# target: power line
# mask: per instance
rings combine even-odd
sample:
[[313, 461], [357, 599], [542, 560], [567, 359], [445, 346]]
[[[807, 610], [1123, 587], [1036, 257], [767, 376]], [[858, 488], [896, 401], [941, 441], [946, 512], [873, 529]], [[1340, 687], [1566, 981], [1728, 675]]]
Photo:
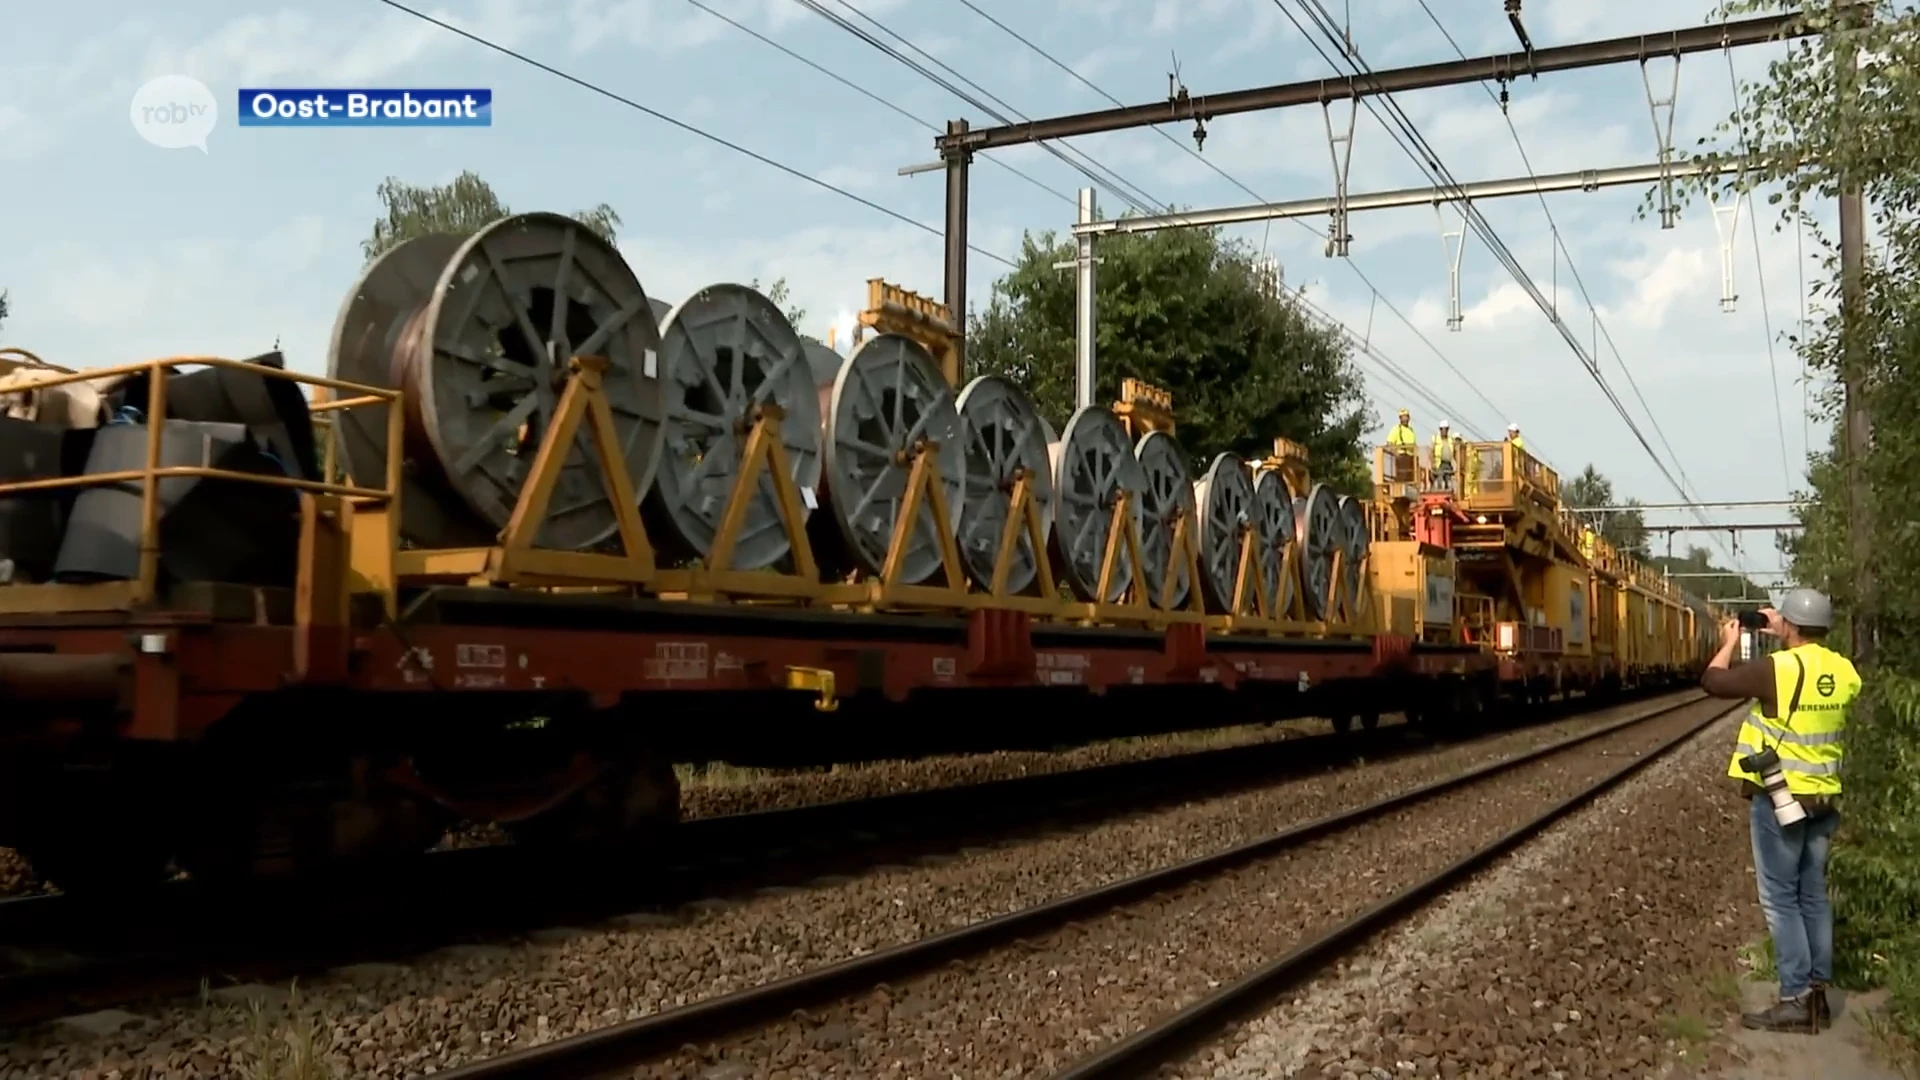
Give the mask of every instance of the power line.
[[[1009, 105], [880, 22], [843, 0], [835, 0], [844, 8], [946, 71], [1007, 111], [991, 105], [834, 12], [816, 0], [794, 0], [799, 4], [982, 112], [1003, 123], [1012, 123], [1008, 111], [1023, 120], [1028, 119]], [[1158, 203], [1079, 148], [1046, 146], [1044, 150], [1139, 210]], [[1080, 161], [1067, 156], [1069, 151]]]
[[[1389, 311], [1403, 323], [1485, 404], [1497, 414], [1505, 413], [1415, 324], [1388, 298], [1384, 296], [1359, 266], [1349, 259], [1346, 264], [1370, 291], [1375, 299], [1385, 301]], [[1122, 106], [1121, 101], [1040, 46], [969, 0], [959, 0], [964, 6], [1112, 104]], [[1266, 202], [1266, 198], [1188, 145], [1162, 128], [1154, 127], [1152, 131], [1257, 201]], [[1462, 428], [1471, 430], [1465, 414], [1447, 406], [1442, 406], [1443, 412], [1462, 416]], [[1312, 234], [1315, 229], [1295, 219], [1293, 223]]]
[[[916, 115], [882, 96], [873, 92], [832, 70], [709, 6], [701, 0], [687, 0], [692, 5], [804, 65], [881, 106], [938, 134], [944, 131], [942, 127]], [[996, 158], [990, 158], [993, 163], [1038, 188], [1072, 205], [1077, 205], [1075, 198]]]
[[[1565, 256], [1571, 276], [1589, 310], [1597, 335], [1605, 340], [1636, 399], [1652, 424], [1663, 447], [1674, 461], [1683, 481], [1690, 486], [1691, 482], [1625, 360], [1604, 323], [1580, 273], [1570, 250], [1565, 244], [1548, 202], [1542, 193], [1535, 194], [1548, 223], [1554, 252]], [[1477, 83], [1499, 108], [1529, 178], [1538, 179], [1522, 138], [1507, 108], [1490, 86], [1484, 80]], [[1458, 56], [1465, 60], [1467, 55], [1426, 0], [1418, 0], [1420, 6]]]
[[[905, 224], [936, 236], [944, 236], [944, 231], [797, 169], [598, 85], [395, 0], [377, 0], [389, 7], [458, 35], [491, 50], [543, 71], [701, 138], [771, 167], [807, 183], [839, 195]], [[1018, 266], [1013, 260], [969, 243], [970, 250], [1012, 268]]]
[[[1591, 358], [1499, 236], [1470, 200], [1462, 200], [1463, 215], [1495, 256], [1536, 303], [1565, 340], [1659, 470], [1683, 498], [1691, 497], [1685, 486], [1673, 476], [1600, 372], [1597, 360]], [[1376, 85], [1376, 93], [1394, 118], [1392, 125], [1375, 110], [1371, 97], [1362, 101], [1396, 143], [1436, 182], [1444, 176], [1444, 185], [1458, 190], [1458, 182], [1388, 90]], [[1346, 55], [1355, 75], [1373, 76], [1372, 68], [1351, 51], [1329, 18], [1316, 17], [1313, 8], [1326, 15], [1316, 0], [1301, 0], [1303, 12]], [[1281, 0], [1273, 2], [1332, 67], [1339, 67]], [[1393, 128], [1397, 127], [1407, 136], [1405, 141]], [[1407, 141], [1420, 147], [1417, 152]]]
[[[1011, 123], [1004, 114], [874, 36], [823, 7], [817, 0], [794, 0], [810, 10], [967, 103], [1004, 123]], [[1303, 307], [1325, 325], [1344, 331], [1360, 351], [1396, 377], [1419, 397], [1446, 412], [1458, 413], [1410, 373], [1362, 341], [1343, 322], [1294, 293]], [[890, 27], [843, 0], [834, 1], [867, 23], [927, 59], [1002, 108], [1026, 121], [1027, 117], [993, 93], [909, 41]], [[1173, 207], [1154, 197], [1080, 151], [1075, 152], [1111, 176], [1110, 182], [1074, 162], [1062, 157], [1068, 164], [1139, 209], [1147, 205]], [[1059, 157], [1058, 149], [1043, 143], [1043, 147]]]
[[[1783, 406], [1779, 389], [1774, 337], [1766, 288], [1764, 261], [1762, 257], [1757, 212], [1749, 212], [1749, 224], [1754, 246], [1754, 255], [1767, 353], [1771, 393], [1773, 398], [1783, 474], [1783, 490], [1791, 493], [1792, 485], [1785, 430]], [[1739, 134], [1738, 144], [1744, 157], [1747, 145], [1744, 104], [1731, 50], [1725, 52], [1729, 80], [1735, 104], [1735, 120]], [[1743, 195], [1736, 193], [1736, 214], [1739, 200]]]

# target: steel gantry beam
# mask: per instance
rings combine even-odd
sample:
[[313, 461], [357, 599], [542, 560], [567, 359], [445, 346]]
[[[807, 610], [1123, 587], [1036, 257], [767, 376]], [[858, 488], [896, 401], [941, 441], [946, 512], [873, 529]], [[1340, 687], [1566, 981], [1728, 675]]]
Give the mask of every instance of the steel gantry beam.
[[1724, 23], [1380, 71], [1364, 76], [1311, 80], [1210, 95], [1200, 94], [1145, 104], [957, 132], [936, 138], [936, 147], [943, 152], [972, 152], [1174, 122], [1208, 121], [1222, 116], [1491, 80], [1510, 82], [1522, 77], [1745, 46], [1818, 33], [1807, 27], [1800, 13], [1795, 12]]
[[[1098, 133], [1190, 121], [1196, 124], [1222, 116], [1344, 100], [1356, 106], [1365, 97], [1493, 80], [1505, 84], [1523, 76], [1649, 60], [1754, 45], [1818, 34], [1799, 11], [1737, 21], [1358, 74], [1349, 77], [1309, 80], [1212, 95], [1174, 94], [1166, 101], [974, 129], [964, 120], [951, 121], [934, 142], [946, 171], [945, 303], [960, 319], [966, 319], [969, 165], [974, 154], [982, 151]], [[1346, 195], [1339, 143], [1329, 113], [1329, 139], [1334, 150], [1337, 196], [1294, 214], [1332, 214], [1335, 219], [1329, 254], [1345, 254], [1341, 225], [1348, 210], [1366, 207]], [[1565, 188], [1524, 187], [1512, 194], [1549, 190], [1579, 190], [1590, 182], [1585, 174], [1564, 174]], [[1670, 181], [1682, 166], [1672, 165], [1668, 141], [1661, 144], [1664, 170], [1643, 179]], [[1090, 275], [1095, 261], [1084, 256], [1077, 260], [1082, 275]], [[1259, 215], [1235, 220], [1260, 220], [1281, 216], [1263, 206]], [[1472, 197], [1446, 191], [1469, 207]], [[964, 340], [957, 360], [964, 378]], [[1617, 184], [1644, 182], [1640, 179], [1618, 179]], [[1429, 194], [1418, 202], [1442, 201]]]
[[1657, 181], [1664, 175], [1678, 178], [1740, 171], [1758, 162], [1736, 157], [1709, 162], [1704, 160], [1665, 165], [1659, 163], [1463, 183], [1445, 187], [1421, 187], [1332, 197], [1246, 205], [1191, 212], [1132, 216], [1074, 225], [1072, 230], [1075, 236], [1148, 232], [1171, 228], [1206, 227], [1333, 214], [1337, 210], [1350, 212], [1446, 204], [1464, 199], [1472, 201], [1568, 191], [1590, 191]]

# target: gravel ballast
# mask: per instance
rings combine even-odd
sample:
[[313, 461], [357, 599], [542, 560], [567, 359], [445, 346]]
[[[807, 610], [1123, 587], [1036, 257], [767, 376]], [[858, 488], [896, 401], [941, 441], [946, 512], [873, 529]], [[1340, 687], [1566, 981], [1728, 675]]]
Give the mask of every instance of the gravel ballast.
[[[675, 919], [645, 916], [590, 930], [545, 932], [526, 942], [443, 951], [402, 966], [377, 966], [301, 983], [297, 1015], [322, 1018], [341, 1072], [354, 1076], [408, 1076], [743, 988], [1193, 857], [1505, 756], [1654, 706], [1644, 702], [1425, 755], [1337, 771], [1078, 830], [968, 851], [935, 865], [883, 868], [854, 879], [825, 881], [801, 891], [781, 890], [736, 903], [693, 905]], [[156, 1076], [213, 1076], [246, 1067], [248, 1019], [230, 1000], [137, 1007], [119, 1030], [83, 1038], [63, 1027], [22, 1034], [0, 1052], [0, 1076], [80, 1076], [101, 1068], [157, 1069]], [[1388, 867], [1398, 856], [1388, 852], [1374, 864]]]
[[706, 1077], [731, 1066], [759, 1075], [856, 1075], [865, 1077], [1022, 1076], [1053, 1071], [1204, 995], [1459, 858], [1701, 719], [1704, 704], [1612, 735], [1245, 867], [1034, 938], [722, 1044], [649, 1065], [633, 1075], [650, 1079]]
[[1745, 803], [1722, 781], [1737, 721], [1724, 719], [1636, 776], [1319, 978], [1304, 984], [1266, 1015], [1228, 1034], [1169, 1074], [1188, 1080], [1434, 1076], [1643, 1077], [1726, 1065], [1725, 1053], [1709, 1039], [1737, 1009], [1736, 950], [1763, 934], [1750, 867]]

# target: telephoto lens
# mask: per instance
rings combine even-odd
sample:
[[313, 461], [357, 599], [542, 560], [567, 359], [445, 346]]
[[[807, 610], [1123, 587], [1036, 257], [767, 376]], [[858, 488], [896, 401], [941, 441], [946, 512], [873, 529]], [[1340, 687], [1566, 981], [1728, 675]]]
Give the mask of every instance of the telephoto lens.
[[1788, 826], [1807, 818], [1806, 811], [1788, 789], [1780, 765], [1780, 760], [1776, 750], [1770, 748], [1741, 758], [1741, 765], [1744, 770], [1761, 777], [1763, 787], [1771, 803], [1776, 821], [1782, 826]]
[[1769, 620], [1764, 614], [1756, 610], [1744, 610], [1736, 613], [1736, 619], [1740, 627], [1747, 630], [1758, 630], [1765, 629], [1768, 625]]

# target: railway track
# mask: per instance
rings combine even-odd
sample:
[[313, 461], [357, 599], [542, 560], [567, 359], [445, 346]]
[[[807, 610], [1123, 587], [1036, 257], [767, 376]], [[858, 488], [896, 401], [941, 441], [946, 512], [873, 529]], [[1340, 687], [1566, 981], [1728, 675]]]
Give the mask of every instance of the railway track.
[[[539, 853], [508, 846], [436, 851], [411, 872], [332, 883], [217, 891], [184, 881], [109, 905], [56, 894], [0, 901], [0, 1024], [15, 1026], [197, 989], [204, 978], [219, 983], [281, 979], [348, 963], [392, 960], [440, 947], [558, 924], [581, 925], [639, 909], [653, 910], [948, 852], [986, 838], [1005, 839], [1203, 796], [1219, 796], [1363, 759], [1378, 762], [1430, 751], [1442, 739], [1390, 721], [1377, 729], [1308, 737], [870, 798], [696, 819], [684, 823], [669, 850], [641, 876], [620, 871], [631, 862]], [[1591, 704], [1577, 699], [1548, 712], [1573, 713]]]
[[1317, 967], [1615, 785], [1730, 712], [1703, 696], [1691, 695], [1530, 751], [1381, 799], [1353, 810], [1321, 817], [1236, 847], [787, 978], [437, 1073], [449, 1080], [537, 1080], [621, 1073], [654, 1063], [656, 1069], [639, 1075], [696, 1075], [705, 1067], [681, 1069], [665, 1058], [699, 1049], [702, 1061], [767, 1062], [748, 1053], [727, 1054], [727, 1045], [750, 1040], [767, 1028], [854, 1007], [852, 1001], [879, 988], [895, 987], [951, 964], [985, 963], [983, 957], [1034, 940], [1068, 927], [1114, 916], [1170, 891], [1216, 879], [1320, 840], [1338, 837], [1430, 800], [1442, 799], [1527, 768], [1570, 758], [1585, 746], [1590, 760], [1606, 760], [1592, 745], [1601, 741], [1627, 758], [1517, 825], [1476, 844], [1471, 851], [1263, 963], [1123, 1038], [1115, 1039], [1057, 1074], [1077, 1080], [1142, 1074]]

